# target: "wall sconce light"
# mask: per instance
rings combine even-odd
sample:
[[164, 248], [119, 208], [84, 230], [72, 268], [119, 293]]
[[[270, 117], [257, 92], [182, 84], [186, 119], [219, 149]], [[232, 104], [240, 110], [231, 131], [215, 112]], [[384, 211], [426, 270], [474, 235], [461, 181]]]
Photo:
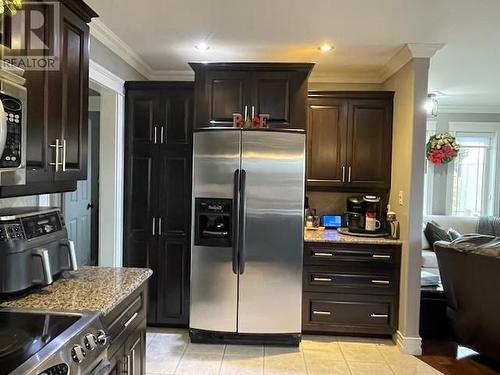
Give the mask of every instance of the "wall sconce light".
[[438, 113], [438, 102], [436, 98], [436, 95], [432, 93], [429, 93], [425, 105], [425, 107], [427, 114], [433, 117], [437, 117]]

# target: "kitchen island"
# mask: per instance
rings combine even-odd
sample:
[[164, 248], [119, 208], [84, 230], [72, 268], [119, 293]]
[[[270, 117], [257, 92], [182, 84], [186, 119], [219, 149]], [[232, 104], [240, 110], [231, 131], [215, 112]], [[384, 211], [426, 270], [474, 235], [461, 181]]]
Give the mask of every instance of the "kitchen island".
[[145, 374], [145, 346], [147, 303], [147, 280], [152, 274], [151, 269], [141, 268], [82, 267], [78, 270], [66, 272], [52, 284], [29, 294], [5, 301], [0, 304], [0, 308], [82, 312], [87, 310], [101, 313], [107, 333], [111, 340], [111, 345], [108, 349], [108, 356], [111, 366], [110, 374], [118, 374], [141, 375]]
[[360, 237], [341, 234], [334, 230], [317, 231], [305, 230], [304, 237], [303, 301], [302, 322], [303, 332], [316, 333], [342, 334], [368, 336], [378, 335], [389, 336], [395, 333], [398, 326], [399, 288], [401, 249], [401, 241], [386, 238]]

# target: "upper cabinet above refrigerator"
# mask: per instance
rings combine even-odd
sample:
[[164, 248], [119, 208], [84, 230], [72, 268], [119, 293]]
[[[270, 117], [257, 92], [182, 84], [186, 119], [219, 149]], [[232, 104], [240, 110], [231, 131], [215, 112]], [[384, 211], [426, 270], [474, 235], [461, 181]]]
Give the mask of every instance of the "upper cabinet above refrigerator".
[[196, 128], [212, 126], [232, 126], [234, 113], [247, 114], [269, 114], [268, 125], [272, 128], [296, 128], [305, 129], [307, 125], [307, 80], [314, 64], [266, 63], [190, 63], [195, 73], [195, 101], [196, 105], [195, 124]]

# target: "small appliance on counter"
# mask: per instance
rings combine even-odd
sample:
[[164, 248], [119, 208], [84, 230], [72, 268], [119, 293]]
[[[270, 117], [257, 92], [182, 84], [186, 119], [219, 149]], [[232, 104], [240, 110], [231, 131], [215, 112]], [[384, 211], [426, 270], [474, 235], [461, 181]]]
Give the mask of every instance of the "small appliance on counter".
[[359, 196], [349, 197], [347, 200], [347, 207], [345, 215], [346, 219], [346, 230], [345, 227], [342, 233], [350, 233], [359, 235], [364, 234], [372, 236], [373, 235], [388, 235], [383, 227], [383, 221], [381, 211], [381, 199], [379, 196], [371, 195], [366, 195], [364, 196]]
[[25, 291], [36, 286], [43, 286], [51, 284], [56, 277], [66, 270], [77, 270], [75, 249], [73, 242], [68, 239], [68, 235], [63, 218], [58, 208], [20, 207], [18, 208], [0, 209], [0, 298]]

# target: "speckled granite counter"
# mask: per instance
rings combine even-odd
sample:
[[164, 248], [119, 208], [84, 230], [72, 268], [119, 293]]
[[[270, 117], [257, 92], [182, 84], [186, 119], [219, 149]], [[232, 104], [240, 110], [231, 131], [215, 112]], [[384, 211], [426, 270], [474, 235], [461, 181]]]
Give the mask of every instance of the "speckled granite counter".
[[362, 237], [352, 236], [341, 234], [335, 230], [327, 230], [321, 231], [305, 230], [304, 235], [304, 242], [321, 242], [332, 243], [375, 244], [383, 244], [396, 245], [401, 244], [401, 241], [382, 237], [375, 238], [367, 237]]
[[98, 311], [104, 314], [108, 313], [135, 290], [152, 275], [151, 269], [136, 268], [82, 267], [77, 271], [69, 272], [71, 278], [62, 278], [38, 292], [32, 293], [26, 296], [4, 302], [0, 306], [10, 308], [85, 311]]

